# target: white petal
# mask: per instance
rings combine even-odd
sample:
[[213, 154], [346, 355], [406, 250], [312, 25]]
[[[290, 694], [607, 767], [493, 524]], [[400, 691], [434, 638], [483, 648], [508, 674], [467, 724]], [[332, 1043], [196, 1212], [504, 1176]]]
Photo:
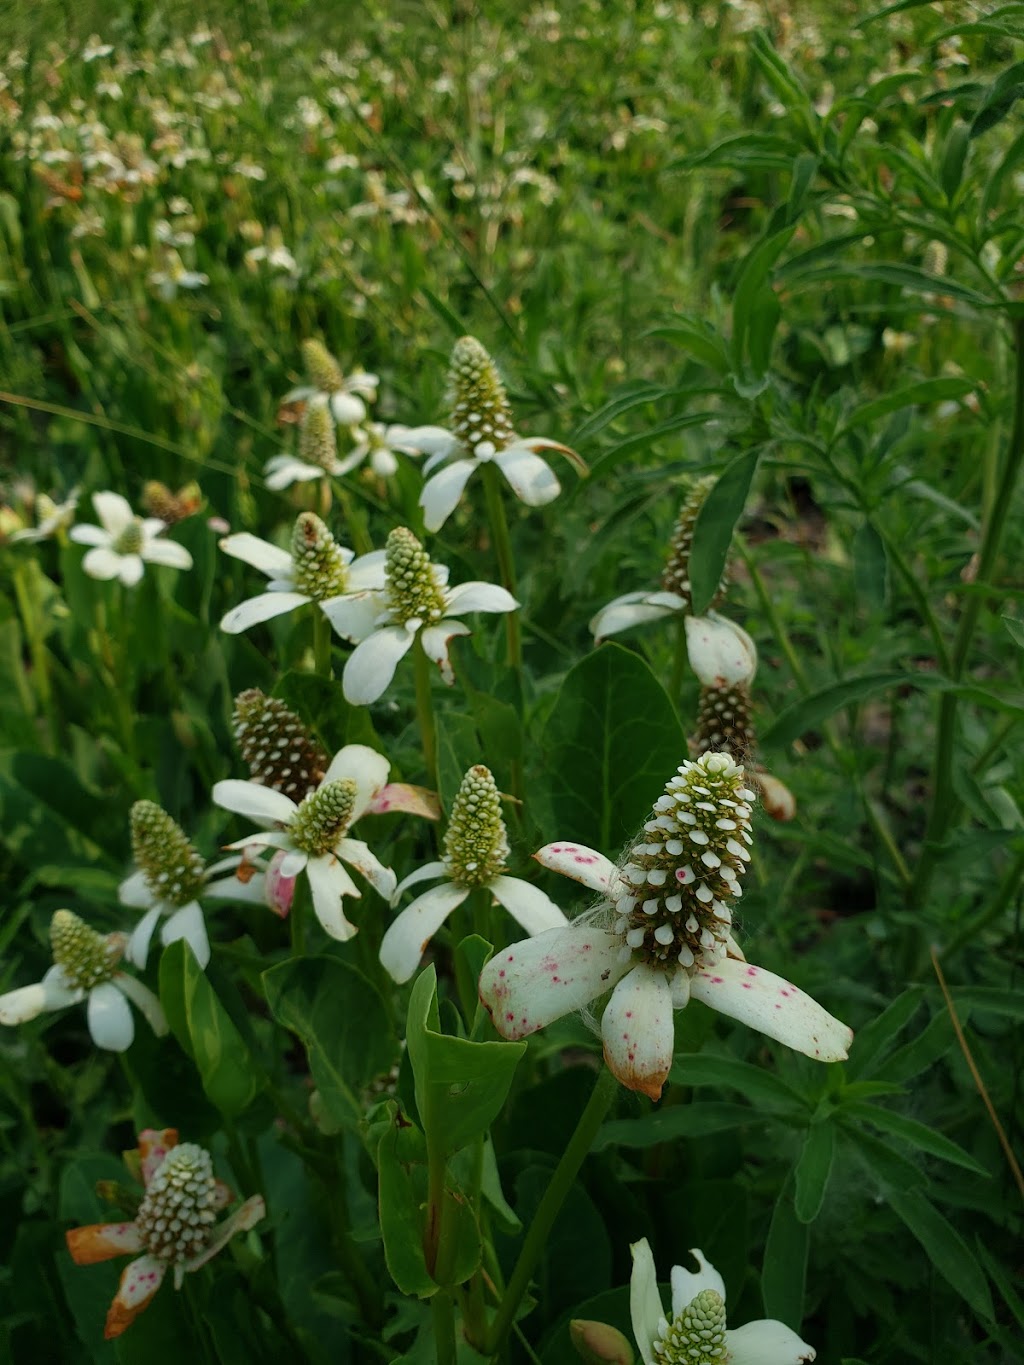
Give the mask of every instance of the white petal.
[[347, 941], [357, 933], [357, 928], [349, 922], [343, 911], [342, 902], [344, 896], [349, 895], [359, 899], [360, 892], [339, 860], [331, 854], [310, 859], [307, 864], [306, 871], [310, 885], [315, 912], [319, 921], [327, 933], [336, 940]]
[[424, 525], [429, 532], [436, 532], [441, 528], [458, 504], [470, 476], [477, 466], [474, 460], [458, 460], [443, 467], [427, 481], [421, 492], [419, 502], [424, 512]]
[[107, 1316], [105, 1334], [112, 1339], [121, 1335], [149, 1303], [159, 1288], [166, 1272], [168, 1263], [158, 1257], [147, 1254], [131, 1262], [122, 1273], [120, 1284]]
[[514, 445], [495, 454], [494, 462], [500, 469], [517, 497], [525, 504], [532, 507], [545, 505], [555, 499], [560, 491], [560, 484], [554, 473], [545, 461], [531, 451], [521, 446]]
[[725, 1333], [727, 1353], [730, 1365], [801, 1365], [815, 1360], [816, 1352], [788, 1327], [776, 1320], [757, 1320]]
[[443, 682], [448, 686], [453, 686], [455, 679], [454, 670], [450, 660], [448, 647], [450, 639], [471, 634], [470, 628], [463, 623], [452, 619], [444, 619], [439, 624], [424, 628], [420, 637], [423, 650], [439, 670]]
[[685, 604], [679, 597], [677, 607], [669, 607], [649, 600], [654, 594], [633, 592], [615, 599], [597, 612], [589, 623], [589, 629], [598, 642], [611, 635], [627, 629], [634, 625], [659, 619], [680, 610]]
[[613, 986], [629, 968], [630, 963], [620, 961], [621, 937], [605, 930], [572, 923], [514, 944], [492, 957], [482, 970], [479, 986], [480, 999], [487, 1008], [498, 1032], [507, 1039], [517, 1040], [578, 1009]]
[[293, 569], [292, 557], [287, 551], [244, 531], [225, 537], [219, 543], [222, 551], [262, 571], [269, 577], [291, 577]]
[[285, 850], [291, 850], [294, 846], [291, 836], [287, 832], [279, 830], [261, 830], [253, 832], [234, 842], [224, 845], [225, 849], [257, 849], [265, 847], [272, 847]]
[[705, 617], [686, 616], [685, 621], [688, 656], [693, 671], [704, 687], [725, 688], [748, 683], [753, 679], [757, 665], [756, 647], [750, 636], [738, 626], [714, 612]]
[[[69, 538], [75, 543], [91, 546], [109, 546], [111, 539], [110, 535], [99, 527], [86, 523], [73, 526], [69, 533]], [[29, 539], [29, 533], [19, 533], [22, 538]]]
[[380, 617], [386, 608], [386, 599], [382, 591], [360, 591], [322, 600], [319, 606], [335, 631], [342, 639], [355, 643], [368, 638], [375, 630]]
[[373, 451], [371, 458], [371, 467], [374, 473], [378, 478], [389, 479], [397, 472], [399, 465], [396, 455], [388, 448], [378, 448]]
[[273, 491], [281, 491], [295, 482], [303, 482], [326, 477], [327, 471], [322, 467], [308, 464], [288, 455], [280, 455], [271, 458], [264, 467], [264, 481], [267, 488]]
[[340, 840], [336, 848], [337, 855], [345, 862], [356, 869], [382, 897], [390, 903], [396, 887], [397, 879], [393, 870], [384, 866], [363, 841], [346, 837]]
[[89, 576], [102, 581], [109, 581], [119, 576], [125, 557], [104, 546], [88, 550], [82, 561], [83, 571]]
[[217, 782], [211, 792], [214, 803], [232, 812], [246, 816], [266, 824], [286, 824], [295, 814], [298, 805], [282, 793], [258, 783], [236, 779], [228, 779]]
[[368, 746], [360, 744], [351, 744], [343, 747], [331, 760], [323, 781], [348, 780], [354, 782], [356, 791], [350, 823], [355, 823], [366, 810], [375, 795], [386, 785], [390, 769], [390, 763], [384, 756]]
[[282, 850], [275, 856], [274, 863], [278, 876], [292, 881], [308, 866], [309, 854], [302, 850], [296, 849]]
[[205, 885], [202, 892], [203, 897], [219, 900], [232, 900], [246, 903], [265, 904], [265, 891], [263, 873], [255, 872], [245, 883], [236, 876], [227, 877], [210, 882]]
[[118, 893], [120, 903], [131, 907], [147, 909], [155, 903], [155, 898], [150, 890], [144, 872], [140, 870], [136, 870], [119, 885]]
[[293, 610], [307, 603], [312, 599], [303, 594], [291, 591], [271, 591], [246, 600], [225, 614], [220, 623], [220, 628], [227, 633], [234, 634], [241, 633], [252, 626]]
[[567, 918], [557, 905], [539, 888], [521, 879], [505, 875], [497, 875], [486, 885], [496, 899], [513, 917], [528, 934], [535, 936], [547, 930], [567, 924]]
[[205, 969], [209, 962], [211, 951], [203, 914], [199, 904], [193, 901], [180, 909], [167, 920], [161, 931], [161, 941], [165, 946], [183, 938], [190, 946], [201, 968]]
[[394, 981], [401, 983], [409, 980], [414, 973], [431, 938], [452, 911], [468, 897], [468, 890], [449, 881], [430, 889], [417, 898], [398, 916], [385, 933], [380, 949], [380, 961]]
[[352, 705], [366, 705], [375, 701], [386, 691], [392, 680], [398, 663], [412, 645], [415, 637], [402, 627], [387, 627], [375, 631], [358, 645], [346, 663], [342, 678], [343, 696]]
[[167, 1021], [158, 998], [145, 984], [126, 973], [120, 972], [114, 976], [112, 984], [139, 1009], [157, 1036], [165, 1036], [168, 1031]]
[[11, 1026], [30, 1021], [42, 1013], [54, 1007], [50, 1004], [46, 987], [40, 982], [13, 990], [0, 997], [0, 1024]]
[[459, 585], [448, 591], [445, 612], [446, 617], [459, 616], [474, 612], [485, 612], [492, 613], [507, 612], [517, 609], [520, 605], [509, 591], [499, 586], [475, 581]]
[[397, 905], [405, 891], [413, 885], [425, 880], [433, 880], [447, 876], [445, 864], [439, 860], [424, 865], [414, 871], [397, 884], [391, 898], [392, 906]]
[[233, 1213], [216, 1225], [210, 1235], [210, 1240], [201, 1252], [186, 1263], [186, 1270], [194, 1271], [204, 1265], [224, 1247], [231, 1237], [240, 1232], [249, 1230], [265, 1217], [266, 1210], [263, 1196], [255, 1195], [249, 1198]]
[[163, 913], [162, 907], [158, 904], [152, 906], [139, 922], [130, 937], [125, 953], [126, 960], [141, 969], [146, 968], [152, 935]]
[[338, 390], [331, 395], [329, 404], [332, 416], [337, 423], [342, 426], [356, 426], [366, 418], [366, 409], [364, 403], [357, 397], [350, 393]]
[[121, 495], [108, 491], [93, 493], [92, 498], [93, 507], [104, 529], [110, 536], [115, 538], [134, 521], [134, 513], [129, 503]]
[[85, 991], [79, 987], [73, 986], [69, 983], [61, 966], [53, 965], [43, 976], [42, 983], [45, 993], [47, 1010], [52, 1010], [79, 1003], [85, 998]]
[[346, 581], [351, 591], [371, 589], [383, 590], [385, 583], [386, 550], [367, 552], [355, 559], [347, 566]]
[[160, 519], [151, 517], [142, 519], [141, 527], [144, 544], [150, 542], [166, 529], [166, 523]]
[[[145, 569], [144, 562], [141, 556], [137, 554], [129, 554], [121, 557], [117, 576], [123, 585], [127, 587], [133, 587], [143, 578]], [[91, 551], [90, 554], [103, 554], [103, 551]]]
[[631, 1245], [632, 1269], [630, 1280], [630, 1311], [633, 1334], [639, 1348], [644, 1365], [656, 1365], [656, 1358], [653, 1351], [653, 1343], [658, 1336], [660, 1324], [664, 1317], [664, 1311], [658, 1290], [656, 1269], [648, 1240], [644, 1239]]
[[726, 957], [710, 969], [702, 971], [691, 980], [691, 993], [694, 998], [814, 1059], [830, 1062], [846, 1059], [853, 1031], [831, 1015], [812, 998], [785, 980], [761, 968]]
[[184, 570], [190, 569], [193, 564], [192, 556], [185, 547], [173, 541], [162, 539], [156, 539], [145, 544], [141, 553], [144, 560], [148, 562]]
[[646, 1093], [652, 1100], [659, 1100], [672, 1063], [674, 1047], [674, 1028], [671, 992], [668, 977], [663, 969], [641, 964], [629, 971], [616, 986], [604, 1012], [601, 1028], [606, 1063], [619, 1081], [628, 1088]]
[[130, 1045], [134, 1036], [134, 1024], [130, 1008], [123, 994], [110, 982], [104, 982], [92, 988], [88, 993], [87, 1016], [90, 1035], [98, 1047], [117, 1052], [125, 1051]]
[[542, 866], [568, 877], [595, 891], [613, 899], [618, 893], [619, 880], [615, 864], [601, 853], [585, 846], [564, 841], [546, 845], [532, 855]]
[[697, 1260], [699, 1268], [698, 1272], [692, 1272], [680, 1265], [674, 1266], [671, 1271], [672, 1305], [673, 1317], [677, 1317], [693, 1300], [703, 1290], [712, 1290], [718, 1293], [725, 1303], [726, 1297], [725, 1284], [720, 1274], [705, 1258], [700, 1249], [692, 1248], [688, 1254]]
[[[463, 448], [461, 442], [451, 433], [446, 433], [448, 439], [446, 441], [439, 438], [432, 443], [432, 449], [426, 452], [428, 456], [422, 467], [423, 478], [428, 478], [437, 469]], [[469, 461], [475, 465], [476, 461]]]
[[404, 449], [411, 448], [421, 454], [448, 456], [458, 445], [457, 439], [448, 431], [438, 426], [425, 425], [416, 427], [392, 426], [389, 430], [389, 440], [394, 448]]

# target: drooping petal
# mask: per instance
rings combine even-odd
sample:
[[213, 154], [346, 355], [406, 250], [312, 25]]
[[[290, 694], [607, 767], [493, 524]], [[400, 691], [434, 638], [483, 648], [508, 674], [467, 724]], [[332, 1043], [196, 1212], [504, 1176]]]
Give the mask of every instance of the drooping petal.
[[336, 423], [341, 426], [356, 426], [366, 418], [366, 409], [364, 403], [356, 395], [338, 389], [331, 395], [329, 404], [331, 413]]
[[87, 1010], [87, 1019], [90, 1035], [98, 1047], [117, 1052], [125, 1051], [131, 1044], [134, 1036], [134, 1023], [130, 1008], [124, 996], [111, 981], [94, 986], [88, 993]]
[[168, 1263], [154, 1256], [147, 1254], [130, 1263], [123, 1272], [117, 1293], [108, 1312], [104, 1335], [107, 1340], [119, 1337], [148, 1305], [161, 1285]]
[[295, 849], [281, 850], [275, 857], [279, 875], [290, 880], [298, 876], [307, 866], [309, 859], [309, 854], [303, 850]]
[[342, 679], [343, 695], [351, 705], [367, 705], [375, 701], [387, 690], [399, 662], [413, 644], [415, 635], [399, 625], [376, 630], [356, 646], [345, 666]]
[[644, 1238], [630, 1247], [632, 1258], [632, 1270], [630, 1280], [630, 1312], [633, 1334], [639, 1348], [644, 1365], [657, 1365], [653, 1351], [653, 1344], [659, 1333], [660, 1325], [665, 1315], [658, 1288], [656, 1269], [648, 1240]]
[[853, 1031], [831, 1015], [812, 998], [787, 981], [762, 968], [726, 957], [713, 967], [697, 974], [690, 985], [693, 998], [816, 1060], [831, 1062], [846, 1059]]
[[155, 1035], [159, 1037], [166, 1035], [168, 1031], [167, 1020], [158, 998], [145, 984], [126, 973], [120, 972], [113, 977], [111, 985], [136, 1006], [146, 1019]]
[[580, 476], [585, 477], [589, 472], [586, 462], [578, 452], [562, 443], [548, 438], [527, 436], [517, 438], [506, 447], [506, 452], [523, 450], [536, 452], [549, 450], [561, 454], [569, 461]]
[[566, 1014], [579, 1009], [613, 986], [630, 967], [629, 961], [620, 961], [622, 939], [614, 933], [576, 923], [550, 930], [514, 944], [492, 957], [481, 973], [479, 985], [480, 998], [490, 1014], [498, 1032], [511, 1041], [525, 1037]]
[[333, 938], [339, 941], [347, 941], [358, 932], [357, 927], [348, 920], [343, 911], [343, 897], [348, 895], [359, 899], [360, 892], [340, 861], [331, 854], [309, 859], [306, 869], [316, 915], [323, 928]]
[[15, 989], [0, 996], [0, 1025], [13, 1026], [32, 1020], [53, 1007], [49, 1003], [45, 985], [41, 982]]
[[721, 1275], [706, 1259], [700, 1249], [692, 1248], [688, 1254], [697, 1260], [699, 1268], [698, 1272], [692, 1272], [680, 1265], [674, 1266], [671, 1271], [672, 1305], [672, 1317], [677, 1317], [693, 1300], [703, 1290], [714, 1290], [726, 1302], [726, 1289]]
[[193, 565], [193, 560], [189, 551], [183, 546], [174, 541], [163, 539], [154, 539], [144, 545], [141, 554], [144, 561], [188, 571]]
[[560, 483], [548, 464], [541, 458], [523, 445], [516, 444], [496, 453], [493, 458], [515, 494], [525, 504], [532, 507], [543, 506], [555, 499], [561, 490]]
[[448, 647], [451, 639], [471, 634], [470, 628], [462, 622], [446, 618], [437, 625], [423, 628], [420, 638], [423, 650], [439, 669], [443, 682], [451, 687], [455, 680], [454, 670], [450, 660]]
[[397, 878], [393, 870], [384, 866], [371, 851], [365, 842], [347, 837], [340, 840], [336, 848], [337, 855], [345, 862], [356, 869], [385, 900], [390, 902], [396, 888]]
[[129, 939], [125, 954], [126, 960], [141, 969], [146, 968], [152, 935], [163, 913], [163, 908], [159, 905], [153, 905], [136, 926]]
[[82, 565], [83, 571], [89, 576], [101, 581], [109, 581], [119, 576], [124, 557], [106, 546], [100, 546], [89, 550], [83, 558]]
[[164, 946], [183, 938], [190, 946], [200, 967], [205, 969], [210, 960], [211, 950], [203, 914], [198, 902], [193, 901], [180, 909], [168, 918], [161, 931], [161, 940]]
[[198, 1269], [205, 1264], [222, 1249], [231, 1238], [238, 1233], [250, 1230], [265, 1217], [266, 1210], [263, 1196], [255, 1195], [246, 1200], [237, 1210], [216, 1226], [209, 1242], [203, 1251], [186, 1263], [185, 1269], [190, 1272]]
[[144, 1129], [139, 1135], [139, 1154], [143, 1184], [148, 1188], [151, 1179], [169, 1151], [178, 1144], [180, 1134], [176, 1128], [167, 1128], [162, 1130]]
[[53, 1010], [79, 1003], [85, 998], [85, 990], [69, 983], [62, 967], [54, 965], [45, 972], [41, 983], [45, 993], [47, 1010]]
[[380, 961], [393, 980], [401, 984], [409, 980], [414, 973], [430, 940], [454, 909], [469, 896], [469, 890], [447, 880], [440, 885], [430, 889], [417, 898], [398, 916], [385, 933], [380, 949]]
[[77, 1265], [89, 1265], [99, 1263], [124, 1254], [131, 1254], [141, 1251], [145, 1245], [141, 1232], [135, 1222], [90, 1225], [68, 1230], [66, 1234], [67, 1249]]
[[382, 590], [385, 585], [386, 550], [380, 550], [366, 553], [354, 559], [347, 568], [346, 579], [349, 589], [353, 591], [369, 589]]
[[264, 572], [269, 578], [290, 578], [293, 571], [293, 563], [291, 555], [285, 550], [247, 532], [243, 532], [227, 536], [218, 543], [222, 551]]
[[725, 1339], [729, 1365], [803, 1365], [816, 1359], [816, 1352], [788, 1327], [777, 1320], [756, 1320], [737, 1329], [725, 1331]]
[[355, 792], [350, 823], [355, 823], [368, 807], [376, 793], [385, 786], [390, 770], [390, 763], [384, 756], [368, 746], [360, 744], [351, 744], [345, 746], [335, 754], [329, 765], [323, 781], [349, 780], [355, 784]]
[[267, 824], [287, 824], [298, 809], [296, 804], [284, 794], [264, 785], [238, 779], [226, 779], [215, 784], [212, 793], [213, 802], [225, 809]]
[[135, 515], [130, 505], [124, 497], [114, 492], [105, 491], [93, 493], [92, 498], [93, 507], [104, 529], [110, 536], [115, 538], [134, 521]]
[[69, 537], [72, 542], [89, 546], [109, 546], [111, 537], [108, 533], [99, 527], [86, 523], [81, 523], [72, 527], [69, 533]]
[[419, 503], [423, 509], [425, 529], [433, 533], [440, 529], [458, 504], [470, 476], [477, 467], [477, 462], [472, 460], [457, 460], [445, 465], [429, 478], [421, 491]]
[[618, 893], [619, 878], [615, 864], [600, 852], [579, 844], [561, 841], [546, 845], [532, 855], [542, 866], [574, 880], [612, 900]]
[[155, 899], [143, 870], [136, 870], [119, 885], [118, 892], [118, 897], [121, 904], [134, 908], [147, 909], [154, 905]]
[[381, 814], [397, 811], [433, 820], [439, 820], [441, 812], [438, 794], [430, 789], [411, 784], [399, 783], [388, 783], [373, 795], [366, 813]]
[[725, 688], [748, 683], [753, 679], [757, 666], [757, 652], [753, 639], [741, 628], [714, 611], [704, 617], [686, 616], [685, 623], [688, 656], [691, 667], [703, 687]]
[[[599, 610], [590, 621], [589, 628], [597, 642], [629, 628], [634, 625], [656, 620], [681, 610], [685, 605], [683, 598], [677, 598], [678, 605], [674, 606], [651, 600], [656, 594], [644, 592], [632, 592], [615, 599]], [[658, 594], [662, 597], [675, 596], [670, 594]]]
[[520, 605], [512, 595], [504, 588], [484, 582], [470, 581], [448, 590], [445, 617], [460, 616], [475, 612], [498, 613], [516, 610]]
[[447, 876], [447, 871], [444, 863], [440, 861], [433, 861], [415, 870], [398, 883], [391, 897], [391, 904], [396, 906], [407, 889], [421, 881], [432, 880]]
[[378, 627], [380, 620], [386, 609], [386, 599], [383, 592], [375, 590], [348, 593], [321, 601], [320, 606], [335, 632], [343, 639], [352, 643], [358, 643], [368, 638]]
[[672, 1063], [674, 1047], [674, 1031], [672, 1001], [668, 977], [663, 969], [640, 964], [633, 967], [615, 986], [602, 1018], [601, 1030], [606, 1064], [620, 1082], [628, 1088], [646, 1093], [652, 1100], [659, 1100]]
[[[117, 576], [122, 584], [127, 587], [132, 587], [138, 584], [144, 575], [145, 566], [140, 554], [128, 554], [121, 557]], [[103, 553], [100, 551], [93, 551], [89, 554]]]
[[308, 603], [311, 599], [304, 594], [292, 591], [271, 591], [243, 601], [226, 613], [220, 623], [220, 628], [227, 633], [234, 634], [240, 633], [255, 625], [291, 611]]
[[555, 903], [539, 888], [519, 878], [498, 874], [486, 884], [496, 899], [513, 917], [526, 932], [533, 936], [568, 923], [567, 918]]

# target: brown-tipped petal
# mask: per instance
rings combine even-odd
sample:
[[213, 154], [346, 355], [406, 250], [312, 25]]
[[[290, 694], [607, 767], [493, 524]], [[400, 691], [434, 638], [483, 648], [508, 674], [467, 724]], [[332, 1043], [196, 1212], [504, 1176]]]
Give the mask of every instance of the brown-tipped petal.
[[791, 821], [795, 816], [797, 807], [794, 795], [782, 781], [772, 776], [761, 767], [748, 772], [748, 778], [760, 795], [763, 808], [773, 819], [782, 822]]
[[143, 1182], [146, 1186], [170, 1149], [178, 1144], [179, 1138], [178, 1130], [171, 1128], [161, 1130], [146, 1129], [139, 1134], [139, 1152]]
[[402, 783], [389, 783], [379, 790], [372, 799], [367, 809], [367, 814], [380, 814], [397, 811], [433, 820], [439, 820], [441, 812], [440, 801], [437, 793], [424, 787]]
[[90, 1225], [66, 1231], [66, 1239], [68, 1250], [76, 1264], [85, 1265], [100, 1263], [118, 1256], [141, 1251], [144, 1245], [140, 1231], [135, 1222]]
[[167, 1263], [153, 1256], [145, 1255], [130, 1263], [123, 1272], [118, 1291], [108, 1312], [104, 1335], [107, 1340], [120, 1336], [149, 1304], [159, 1288], [167, 1269]]
[[605, 1061], [620, 1083], [630, 1089], [642, 1092], [655, 1101], [659, 1099], [672, 1064], [674, 1041], [673, 1004], [669, 980], [664, 970], [642, 964], [631, 969], [614, 988], [602, 1019], [602, 1033]]

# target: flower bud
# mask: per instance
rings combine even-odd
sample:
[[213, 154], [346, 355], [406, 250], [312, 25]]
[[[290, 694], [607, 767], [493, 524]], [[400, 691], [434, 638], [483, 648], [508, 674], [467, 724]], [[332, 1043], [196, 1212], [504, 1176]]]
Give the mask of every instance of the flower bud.
[[309, 339], [302, 342], [301, 347], [303, 359], [308, 377], [312, 386], [323, 393], [332, 393], [342, 388], [344, 381], [343, 373], [336, 359], [319, 339]]
[[385, 577], [388, 608], [394, 621], [406, 625], [412, 622], [427, 624], [443, 618], [445, 609], [445, 600], [429, 557], [418, 540], [407, 528], [399, 527], [392, 531], [387, 538], [385, 550]]
[[147, 887], [156, 900], [170, 906], [183, 907], [198, 898], [204, 882], [204, 861], [178, 824], [156, 803], [146, 800], [134, 802], [130, 815], [132, 848], [135, 861], [144, 876]]
[[750, 684], [758, 667], [756, 647], [750, 636], [737, 625], [716, 613], [703, 617], [687, 617], [685, 622], [689, 660], [695, 674], [705, 688], [723, 688]]
[[486, 458], [505, 448], [514, 437], [511, 412], [504, 387], [492, 358], [479, 341], [467, 336], [456, 342], [452, 352], [449, 376], [450, 425], [453, 433], [471, 454], [479, 458]]
[[340, 547], [321, 518], [311, 512], [303, 512], [298, 516], [292, 533], [290, 549], [294, 566], [295, 587], [313, 600], [319, 601], [343, 594], [346, 588], [346, 575], [345, 560]]
[[281, 874], [281, 866], [288, 851], [281, 849], [276, 852], [265, 874], [264, 893], [267, 906], [282, 919], [287, 917], [290, 912], [294, 896], [297, 877], [286, 877]]
[[456, 884], [465, 887], [483, 886], [505, 871], [509, 848], [506, 829], [500, 808], [500, 796], [491, 773], [484, 765], [475, 765], [465, 775], [453, 803], [450, 821], [444, 840], [444, 861], [449, 875]]
[[632, 1365], [635, 1359], [633, 1350], [628, 1340], [621, 1331], [611, 1325], [597, 1321], [576, 1319], [570, 1322], [570, 1337], [577, 1354], [589, 1365]]

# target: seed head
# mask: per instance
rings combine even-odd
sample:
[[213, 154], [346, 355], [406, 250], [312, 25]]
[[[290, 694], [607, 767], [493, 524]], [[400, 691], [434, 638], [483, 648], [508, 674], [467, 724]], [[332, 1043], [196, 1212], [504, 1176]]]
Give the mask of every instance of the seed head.
[[185, 1143], [171, 1148], [150, 1179], [135, 1220], [148, 1252], [161, 1259], [172, 1262], [186, 1262], [201, 1253], [208, 1243], [211, 1229], [216, 1219], [216, 1187], [210, 1155], [195, 1143]]
[[141, 499], [142, 505], [149, 515], [156, 517], [168, 525], [182, 521], [195, 513], [202, 504], [202, 494], [198, 484], [193, 481], [184, 486], [175, 493], [166, 485], [160, 481], [150, 480], [144, 486]]
[[351, 821], [357, 792], [355, 782], [348, 778], [326, 782], [303, 799], [289, 824], [289, 832], [295, 846], [314, 858], [332, 852], [346, 832]]
[[321, 392], [329, 394], [342, 389], [344, 382], [344, 375], [336, 359], [319, 339], [308, 339], [302, 343], [301, 350], [306, 371], [312, 387]]
[[702, 687], [699, 698], [697, 728], [693, 743], [695, 752], [699, 755], [709, 752], [724, 752], [737, 756], [748, 764], [753, 756], [756, 741], [751, 712], [752, 708], [749, 685], [741, 683], [727, 688]]
[[54, 963], [61, 968], [66, 979], [72, 987], [87, 991], [113, 978], [126, 946], [125, 936], [121, 934], [102, 935], [91, 929], [78, 916], [66, 909], [54, 912], [50, 927], [50, 938]]
[[[695, 480], [689, 488], [680, 511], [670, 542], [669, 556], [661, 580], [663, 590], [675, 593], [684, 599], [683, 614], [690, 614], [692, 607], [689, 562], [695, 524], [700, 509], [717, 480], [712, 475]], [[713, 600], [709, 605], [713, 607], [723, 598], [727, 582], [727, 573], [724, 573]]]
[[653, 1355], [660, 1365], [725, 1365], [729, 1358], [726, 1346], [726, 1314], [724, 1301], [719, 1293], [711, 1288], [699, 1292], [689, 1304], [653, 1344]]
[[303, 512], [297, 518], [292, 535], [290, 548], [294, 566], [294, 580], [298, 590], [318, 602], [339, 595], [345, 591], [347, 574], [340, 547], [322, 520], [313, 512]]
[[134, 860], [144, 875], [147, 887], [156, 900], [175, 907], [187, 905], [198, 897], [204, 882], [204, 861], [180, 827], [158, 804], [141, 799], [133, 805], [130, 816], [132, 847]]
[[298, 803], [321, 783], [329, 762], [327, 754], [295, 713], [279, 699], [267, 696], [258, 689], [250, 689], [236, 696], [233, 716], [234, 732], [243, 760], [249, 765], [251, 780], [279, 791]]
[[475, 765], [465, 775], [453, 803], [450, 821], [444, 840], [444, 861], [449, 875], [455, 883], [464, 887], [475, 887], [485, 885], [498, 875], [504, 872], [509, 851], [506, 827], [501, 813], [500, 796], [490, 770], [482, 765]]
[[444, 617], [446, 602], [429, 557], [416, 537], [407, 528], [401, 527], [392, 531], [387, 538], [385, 550], [385, 575], [387, 604], [392, 618], [396, 623], [404, 625], [414, 621], [424, 624], [429, 624]]
[[488, 352], [475, 338], [466, 336], [456, 342], [452, 352], [449, 375], [450, 424], [453, 433], [472, 455], [484, 459], [505, 448], [514, 437], [512, 417], [506, 393], [496, 367]]

